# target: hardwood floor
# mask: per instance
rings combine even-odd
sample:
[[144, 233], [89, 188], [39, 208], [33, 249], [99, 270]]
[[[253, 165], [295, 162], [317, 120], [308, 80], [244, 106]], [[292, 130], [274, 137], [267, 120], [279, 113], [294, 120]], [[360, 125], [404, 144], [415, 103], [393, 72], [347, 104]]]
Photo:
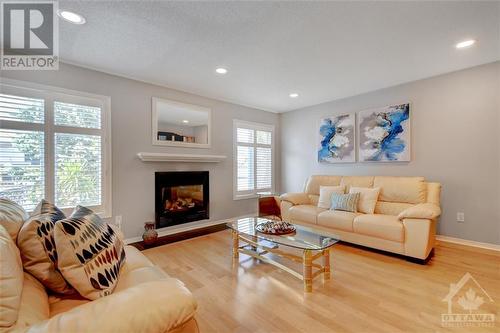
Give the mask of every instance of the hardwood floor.
[[[320, 277], [313, 282], [313, 293], [307, 294], [303, 293], [302, 281], [279, 269], [240, 254], [239, 263], [233, 263], [231, 252], [231, 232], [227, 230], [143, 251], [151, 260], [172, 276], [181, 279], [197, 298], [199, 307], [196, 317], [202, 333], [209, 332], [433, 332], [500, 332], [500, 253], [441, 242], [436, 248], [434, 256], [427, 265], [415, 264], [400, 258], [344, 244], [335, 245], [331, 253], [332, 278], [324, 284]], [[447, 303], [442, 301], [450, 289], [450, 283], [457, 283], [467, 271], [472, 275], [493, 300], [482, 294], [484, 302], [476, 313], [493, 313], [496, 317], [495, 327], [441, 327], [441, 314], [448, 311]], [[465, 312], [456, 301], [453, 305], [454, 313]], [[469, 288], [476, 288], [470, 280], [461, 291], [463, 295]]]

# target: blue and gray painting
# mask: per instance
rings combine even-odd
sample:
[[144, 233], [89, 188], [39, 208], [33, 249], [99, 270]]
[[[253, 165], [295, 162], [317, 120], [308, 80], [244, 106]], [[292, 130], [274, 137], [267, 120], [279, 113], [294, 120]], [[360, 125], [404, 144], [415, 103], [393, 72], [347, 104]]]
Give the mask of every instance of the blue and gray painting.
[[360, 112], [360, 158], [364, 161], [409, 161], [409, 139], [410, 141], [408, 126], [410, 109], [408, 104], [402, 104], [400, 105], [391, 106], [375, 111], [370, 111]]

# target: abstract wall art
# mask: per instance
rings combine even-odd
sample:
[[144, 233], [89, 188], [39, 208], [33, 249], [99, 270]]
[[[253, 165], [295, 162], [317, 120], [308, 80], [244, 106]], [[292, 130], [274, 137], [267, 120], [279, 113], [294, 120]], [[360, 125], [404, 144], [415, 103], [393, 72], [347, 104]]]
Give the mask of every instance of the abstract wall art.
[[410, 161], [410, 103], [394, 105], [377, 109], [362, 111], [358, 113], [359, 153], [359, 160], [363, 162], [405, 162]]
[[355, 114], [343, 114], [336, 116], [322, 118], [319, 130], [320, 143], [318, 151], [318, 162], [337, 163], [355, 162]]

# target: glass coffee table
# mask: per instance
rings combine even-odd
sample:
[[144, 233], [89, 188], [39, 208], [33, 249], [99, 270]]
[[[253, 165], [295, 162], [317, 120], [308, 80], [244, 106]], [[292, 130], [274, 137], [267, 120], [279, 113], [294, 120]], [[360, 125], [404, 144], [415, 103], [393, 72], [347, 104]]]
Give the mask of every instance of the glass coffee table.
[[[252, 217], [238, 219], [228, 223], [227, 226], [232, 229], [233, 248], [233, 258], [239, 259], [239, 252], [273, 265], [304, 281], [304, 292], [312, 292], [312, 283], [313, 279], [322, 274], [325, 281], [330, 278], [330, 259], [329, 252], [332, 246], [339, 241], [339, 237], [330, 233], [299, 225], [294, 225], [297, 229], [293, 234], [279, 235], [272, 235], [259, 232], [254, 229], [256, 225], [269, 221], [269, 219], [258, 217]], [[268, 257], [263, 256], [268, 253], [282, 257], [302, 264], [304, 272], [300, 273]], [[295, 248], [302, 251], [302, 256], [296, 255], [287, 250], [287, 248]], [[315, 260], [322, 258], [322, 264], [316, 263]], [[240, 246], [240, 241], [244, 243]]]

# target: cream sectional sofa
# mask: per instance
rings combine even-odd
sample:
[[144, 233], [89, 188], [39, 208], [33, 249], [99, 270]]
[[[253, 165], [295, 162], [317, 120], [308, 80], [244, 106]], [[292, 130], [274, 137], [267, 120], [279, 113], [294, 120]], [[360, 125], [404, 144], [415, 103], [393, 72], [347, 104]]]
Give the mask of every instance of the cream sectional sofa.
[[[288, 222], [309, 226], [330, 231], [337, 235], [344, 241], [423, 260], [427, 259], [434, 246], [435, 238], [436, 222], [441, 212], [440, 207], [440, 194], [441, 184], [427, 181], [422, 177], [347, 176], [314, 175], [307, 180], [304, 193], [286, 193], [280, 196], [280, 202], [282, 218]], [[376, 187], [381, 188], [374, 214], [364, 214], [324, 209], [317, 206], [320, 192], [320, 186], [335, 186], [344, 185], [348, 193], [350, 186], [372, 188]]]
[[133, 246], [125, 246], [126, 261], [121, 269], [118, 283], [112, 294], [93, 301], [85, 299], [78, 295], [70, 296], [50, 295], [41, 283], [31, 275], [23, 270], [19, 249], [15, 244], [20, 225], [16, 225], [14, 214], [9, 210], [0, 211], [0, 332], [41, 332], [60, 333], [97, 332], [101, 333], [148, 332], [196, 333], [200, 331], [194, 317], [197, 307], [197, 303], [190, 291], [178, 280], [169, 276]]

